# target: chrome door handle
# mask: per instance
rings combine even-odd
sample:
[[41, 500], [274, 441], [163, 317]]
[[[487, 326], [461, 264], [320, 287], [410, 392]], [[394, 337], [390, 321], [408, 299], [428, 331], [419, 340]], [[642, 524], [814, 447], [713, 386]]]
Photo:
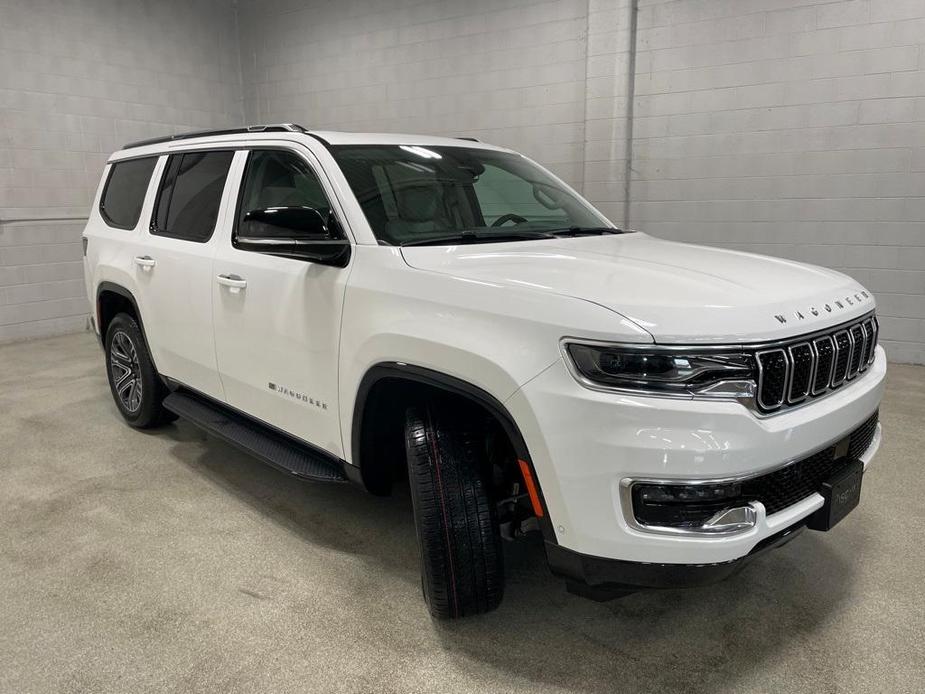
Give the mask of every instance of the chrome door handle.
[[148, 255], [142, 256], [136, 256], [134, 259], [135, 264], [141, 267], [146, 268], [152, 268], [156, 265], [156, 261], [152, 257]]
[[216, 277], [218, 284], [229, 287], [232, 293], [235, 293], [247, 287], [247, 281], [239, 276], [232, 274], [220, 274]]

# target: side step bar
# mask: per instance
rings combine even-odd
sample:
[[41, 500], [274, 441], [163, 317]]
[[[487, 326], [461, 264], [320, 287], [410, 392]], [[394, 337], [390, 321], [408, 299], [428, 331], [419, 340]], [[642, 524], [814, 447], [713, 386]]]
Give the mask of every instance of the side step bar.
[[269, 429], [242, 415], [201, 397], [185, 392], [176, 391], [168, 395], [162, 403], [165, 408], [207, 432], [237, 447], [262, 461], [302, 479], [326, 482], [343, 482], [347, 479], [337, 459], [312, 449], [308, 446]]

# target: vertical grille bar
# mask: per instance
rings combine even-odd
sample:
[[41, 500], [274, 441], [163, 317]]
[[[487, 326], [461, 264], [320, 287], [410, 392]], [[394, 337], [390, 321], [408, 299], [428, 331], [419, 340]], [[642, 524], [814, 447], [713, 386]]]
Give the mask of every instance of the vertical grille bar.
[[851, 354], [851, 339], [846, 329], [838, 332], [834, 334], [835, 352], [835, 363], [831, 385], [833, 388], [841, 385], [846, 379], [848, 368], [848, 364]]
[[786, 351], [782, 349], [774, 349], [763, 352], [759, 352], [756, 356], [759, 374], [758, 395], [758, 405], [766, 410], [772, 410], [781, 406], [784, 402], [788, 380], [789, 364]]
[[872, 349], [873, 341], [872, 342], [873, 334], [872, 329], [870, 326], [870, 320], [863, 322], [860, 326], [864, 336], [864, 348], [861, 355], [860, 371], [864, 371], [868, 368], [869, 364], [870, 350]]
[[863, 331], [858, 324], [850, 327], [848, 331], [849, 336], [852, 346], [847, 375], [847, 379], [851, 380], [858, 374], [861, 357], [861, 353], [864, 347]]
[[813, 395], [818, 395], [827, 390], [830, 385], [834, 366], [835, 356], [834, 342], [831, 336], [825, 336], [815, 340], [813, 346], [816, 353], [817, 360], [812, 391]]
[[808, 343], [799, 343], [788, 348], [789, 358], [791, 365], [788, 392], [788, 402], [793, 403], [801, 401], [809, 394], [812, 384], [813, 368], [815, 360], [813, 350]]
[[879, 322], [875, 315], [871, 319], [871, 323], [873, 330], [873, 345], [871, 351], [870, 350], [869, 362], [873, 362], [875, 356], [875, 352], [879, 337]]
[[853, 378], [860, 373], [864, 355], [866, 351], [867, 343], [865, 332], [861, 324], [856, 324], [849, 329], [849, 333], [852, 337], [854, 342], [854, 347], [849, 368], [849, 378]]

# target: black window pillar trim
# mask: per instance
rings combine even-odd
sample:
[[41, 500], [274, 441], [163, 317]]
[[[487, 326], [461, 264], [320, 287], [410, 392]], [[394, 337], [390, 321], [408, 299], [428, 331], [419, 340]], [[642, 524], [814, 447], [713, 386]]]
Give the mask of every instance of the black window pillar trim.
[[354, 404], [351, 435], [352, 464], [362, 476], [361, 441], [363, 418], [369, 393], [380, 380], [391, 378], [408, 380], [440, 389], [466, 398], [482, 406], [496, 418], [509, 438], [517, 458], [527, 463], [531, 472], [544, 513], [543, 518], [538, 518], [540, 529], [547, 544], [558, 544], [540, 481], [525, 441], [516, 423], [503, 404], [488, 392], [466, 381], [428, 368], [400, 362], [381, 362], [369, 368], [360, 383]]

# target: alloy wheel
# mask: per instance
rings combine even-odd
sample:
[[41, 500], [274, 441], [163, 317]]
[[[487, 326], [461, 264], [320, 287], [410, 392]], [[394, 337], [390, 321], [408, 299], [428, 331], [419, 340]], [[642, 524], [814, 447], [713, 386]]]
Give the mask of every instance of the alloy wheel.
[[119, 329], [113, 336], [110, 348], [110, 366], [112, 375], [113, 389], [125, 409], [131, 413], [137, 412], [141, 406], [143, 391], [141, 379], [141, 372], [136, 348], [130, 336]]

